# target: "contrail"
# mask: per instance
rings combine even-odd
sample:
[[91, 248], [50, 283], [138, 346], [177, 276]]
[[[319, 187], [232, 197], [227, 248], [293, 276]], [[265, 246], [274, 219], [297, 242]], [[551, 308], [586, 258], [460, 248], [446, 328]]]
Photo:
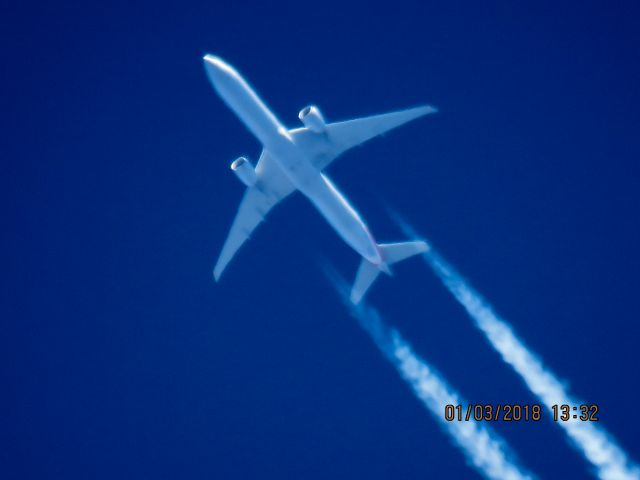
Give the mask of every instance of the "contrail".
[[[422, 256], [446, 287], [464, 308], [504, 361], [512, 367], [522, 378], [528, 387], [540, 400], [551, 413], [553, 405], [563, 405], [578, 406], [585, 403], [570, 395], [565, 387], [542, 362], [515, 334], [507, 322], [499, 317], [488, 302], [470, 286], [468, 282], [431, 247]], [[633, 463], [611, 435], [601, 426], [588, 421], [575, 420], [570, 418], [569, 421], [557, 421], [558, 425], [565, 430], [573, 445], [595, 468], [598, 477], [604, 480], [640, 479], [640, 468]], [[411, 237], [417, 237], [416, 233], [396, 214], [392, 213], [400, 227]]]
[[532, 479], [536, 477], [518, 466], [515, 456], [504, 442], [495, 432], [475, 421], [446, 421], [444, 417], [445, 406], [463, 404], [464, 400], [451, 387], [434, 368], [414, 353], [411, 347], [396, 330], [386, 325], [376, 310], [362, 302], [356, 307], [349, 301], [349, 288], [344, 280], [336, 273], [325, 266], [325, 272], [337, 290], [340, 296], [360, 325], [372, 338], [382, 353], [396, 368], [418, 398], [462, 451], [467, 460], [484, 478], [509, 480]]

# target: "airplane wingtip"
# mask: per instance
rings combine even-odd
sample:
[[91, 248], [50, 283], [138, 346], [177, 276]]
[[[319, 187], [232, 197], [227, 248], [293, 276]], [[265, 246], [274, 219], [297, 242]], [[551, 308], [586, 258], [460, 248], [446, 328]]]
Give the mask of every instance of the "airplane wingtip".
[[438, 113], [438, 108], [432, 105], [428, 104], [424, 104], [408, 109], [407, 111], [412, 113], [413, 118], [418, 118], [427, 115], [431, 114]]

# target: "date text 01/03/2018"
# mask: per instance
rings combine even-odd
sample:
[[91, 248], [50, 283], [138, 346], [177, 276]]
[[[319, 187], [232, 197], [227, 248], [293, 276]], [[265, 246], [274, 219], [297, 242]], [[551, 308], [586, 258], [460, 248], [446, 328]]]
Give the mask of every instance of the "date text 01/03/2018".
[[[538, 404], [527, 405], [513, 404], [469, 404], [465, 406], [448, 404], [444, 410], [444, 417], [446, 421], [528, 421], [539, 421], [542, 417], [542, 407]], [[598, 421], [598, 416], [599, 407], [594, 404], [583, 404], [576, 406], [562, 405], [551, 405], [552, 417], [554, 421], [567, 421], [571, 420], [588, 421]]]

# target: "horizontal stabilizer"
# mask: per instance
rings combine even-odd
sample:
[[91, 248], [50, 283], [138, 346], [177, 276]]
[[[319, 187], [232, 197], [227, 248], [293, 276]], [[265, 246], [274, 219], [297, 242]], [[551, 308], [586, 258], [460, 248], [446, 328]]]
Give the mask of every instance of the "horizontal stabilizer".
[[412, 241], [389, 244], [381, 244], [377, 246], [382, 256], [383, 263], [376, 265], [363, 258], [357, 273], [355, 282], [352, 288], [350, 298], [352, 303], [358, 304], [381, 272], [391, 274], [389, 266], [410, 257], [427, 251], [428, 247], [426, 243], [422, 241]]
[[426, 243], [422, 241], [413, 241], [409, 242], [406, 242], [390, 244], [382, 244], [377, 246], [381, 252], [383, 260], [386, 264], [391, 265], [410, 257], [427, 251], [428, 247]]
[[359, 303], [366, 292], [370, 287], [381, 272], [377, 265], [374, 264], [363, 258], [357, 273], [350, 297], [352, 303], [357, 304]]

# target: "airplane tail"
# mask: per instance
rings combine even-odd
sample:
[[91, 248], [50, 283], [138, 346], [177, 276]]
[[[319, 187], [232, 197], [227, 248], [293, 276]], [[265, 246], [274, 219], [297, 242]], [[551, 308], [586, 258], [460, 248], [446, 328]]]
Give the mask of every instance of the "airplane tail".
[[426, 243], [422, 241], [413, 241], [389, 244], [379, 244], [378, 248], [381, 254], [383, 262], [379, 265], [374, 264], [363, 258], [358, 270], [354, 284], [352, 288], [350, 298], [352, 303], [358, 304], [381, 272], [391, 275], [389, 266], [410, 257], [427, 251], [428, 247]]

